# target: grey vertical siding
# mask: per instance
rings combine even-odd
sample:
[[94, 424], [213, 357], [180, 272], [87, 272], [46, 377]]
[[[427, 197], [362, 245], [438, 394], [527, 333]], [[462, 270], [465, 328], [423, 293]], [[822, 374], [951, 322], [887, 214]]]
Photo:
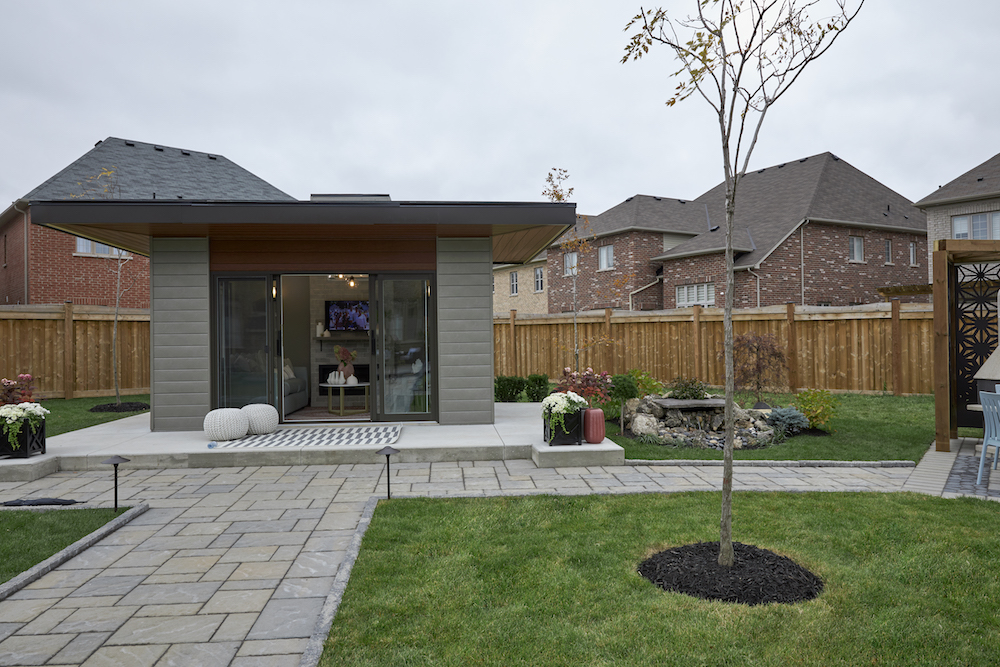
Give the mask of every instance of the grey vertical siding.
[[204, 238], [152, 238], [150, 255], [151, 353], [151, 425], [153, 431], [182, 431], [202, 429], [204, 417], [210, 409], [210, 310], [209, 241]]
[[439, 368], [438, 398], [439, 404], [439, 423], [444, 424], [473, 424], [494, 423], [493, 374], [492, 291], [492, 246], [490, 238], [470, 238], [466, 239], [437, 239], [437, 303]]

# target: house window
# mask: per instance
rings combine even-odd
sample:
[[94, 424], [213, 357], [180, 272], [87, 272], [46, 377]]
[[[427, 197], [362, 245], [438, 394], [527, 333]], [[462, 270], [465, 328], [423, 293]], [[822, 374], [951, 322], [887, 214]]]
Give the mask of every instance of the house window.
[[111, 257], [128, 257], [129, 253], [108, 245], [77, 237], [76, 240], [76, 249], [75, 254], [92, 255]]
[[676, 287], [676, 307], [681, 308], [696, 305], [713, 306], [715, 302], [714, 283], [700, 283], [702, 284], [680, 285]]
[[563, 254], [564, 266], [564, 276], [573, 276], [577, 275], [577, 252], [568, 252]]
[[831, 306], [831, 302], [829, 301], [818, 301], [816, 305], [820, 307], [829, 307]]
[[912, 266], [917, 266], [917, 248], [915, 242], [910, 242], [909, 246], [910, 264]]
[[534, 292], [542, 292], [544, 288], [544, 269], [541, 267], [536, 267], [534, 270]]
[[510, 295], [515, 297], [518, 293], [518, 275], [516, 271], [510, 273]]
[[892, 259], [892, 245], [891, 240], [887, 239], [884, 241], [885, 249], [885, 264], [889, 265], [893, 264]]
[[599, 266], [598, 270], [611, 270], [614, 266], [614, 260], [613, 245], [608, 245], [599, 247]]
[[863, 237], [855, 236], [849, 236], [849, 261], [854, 262], [864, 262], [864, 241]]
[[953, 239], [965, 239], [982, 240], [987, 239], [1000, 240], [1000, 212], [987, 213], [957, 216], [953, 217]]

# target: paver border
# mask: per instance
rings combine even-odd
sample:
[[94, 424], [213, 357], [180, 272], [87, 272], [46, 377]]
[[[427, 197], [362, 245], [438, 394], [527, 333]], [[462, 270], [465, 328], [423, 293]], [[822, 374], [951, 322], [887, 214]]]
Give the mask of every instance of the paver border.
[[[808, 460], [733, 460], [733, 467], [826, 467], [833, 468], [844, 467], [848, 468], [867, 467], [884, 468], [907, 467], [916, 467], [916, 462], [906, 460], [864, 461]], [[626, 459], [625, 465], [640, 466], [723, 466], [724, 462], [720, 460], [674, 459], [659, 460]]]
[[[0, 602], [53, 570], [147, 511], [150, 507], [145, 502], [133, 507], [109, 522], [26, 571], [0, 585]], [[54, 507], [40, 506], [21, 508], [3, 508], [7, 511], [45, 511], [55, 509], [70, 511], [81, 509], [94, 509], [94, 507], [76, 507], [58, 506]]]

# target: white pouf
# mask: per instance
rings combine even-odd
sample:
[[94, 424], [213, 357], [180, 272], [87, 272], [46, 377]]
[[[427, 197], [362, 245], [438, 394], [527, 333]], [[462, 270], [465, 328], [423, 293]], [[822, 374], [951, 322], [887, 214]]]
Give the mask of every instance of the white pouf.
[[203, 425], [206, 436], [211, 440], [222, 441], [241, 439], [247, 435], [249, 428], [249, 421], [247, 415], [237, 408], [220, 408], [209, 412], [206, 416]]
[[270, 434], [277, 430], [279, 423], [279, 415], [277, 409], [273, 406], [269, 404], [249, 404], [240, 409], [247, 416], [249, 423], [248, 435], [253, 435]]

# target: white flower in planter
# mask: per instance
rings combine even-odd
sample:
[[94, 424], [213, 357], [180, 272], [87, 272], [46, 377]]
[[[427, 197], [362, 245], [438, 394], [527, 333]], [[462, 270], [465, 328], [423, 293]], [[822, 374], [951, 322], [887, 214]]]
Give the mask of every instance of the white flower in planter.
[[27, 402], [16, 404], [7, 404], [0, 407], [0, 423], [2, 423], [2, 430], [6, 435], [10, 444], [13, 449], [19, 449], [19, 444], [18, 440], [23, 424], [28, 423], [32, 433], [35, 433], [50, 411], [36, 403]]
[[588, 401], [571, 390], [566, 392], [558, 392], [551, 394], [542, 401], [542, 409], [543, 417], [548, 423], [550, 430], [555, 433], [557, 425], [566, 431], [565, 418], [566, 414], [573, 414], [588, 407]]

